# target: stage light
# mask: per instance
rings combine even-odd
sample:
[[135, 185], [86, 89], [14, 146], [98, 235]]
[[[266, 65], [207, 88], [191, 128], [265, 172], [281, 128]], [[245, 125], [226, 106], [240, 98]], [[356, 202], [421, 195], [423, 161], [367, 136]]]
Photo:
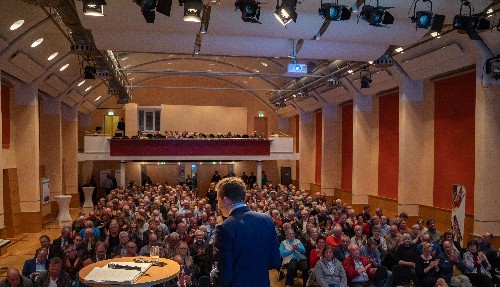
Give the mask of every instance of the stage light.
[[84, 73], [83, 78], [86, 79], [95, 79], [96, 72], [96, 68], [92, 66], [85, 66], [84, 69]]
[[105, 0], [83, 0], [83, 9], [84, 15], [91, 16], [104, 16], [104, 5], [106, 5], [106, 4]]
[[[463, 33], [461, 34], [467, 33], [470, 39], [475, 40], [480, 40], [481, 38], [478, 33], [478, 32], [490, 29], [490, 21], [480, 15], [476, 14], [472, 15], [472, 9], [470, 1], [463, 1], [460, 8], [460, 14], [455, 16], [453, 23], [453, 28], [457, 29], [458, 33]], [[469, 15], [462, 14], [462, 9], [464, 6], [469, 8]]]
[[442, 29], [444, 23], [445, 17], [444, 15], [433, 14], [432, 7], [432, 2], [429, 0], [423, 0], [423, 2], [430, 2], [430, 11], [416, 11], [416, 6], [419, 0], [416, 0], [413, 6], [414, 10], [414, 14], [411, 18], [412, 22], [416, 24], [416, 29], [421, 28], [430, 29], [434, 31], [440, 32]]
[[235, 3], [235, 8], [240, 10], [242, 14], [242, 20], [245, 22], [258, 23], [262, 23], [258, 21], [260, 17], [260, 2], [256, 2], [255, 0], [240, 0], [236, 2]]
[[281, 100], [277, 102], [276, 101], [275, 106], [278, 108], [282, 108], [286, 106], [285, 102]]
[[360, 71], [361, 81], [361, 89], [370, 88], [370, 84], [372, 83], [371, 74], [371, 73], [367, 67], [365, 67]]
[[184, 15], [183, 20], [189, 22], [201, 22], [201, 14], [203, 10], [204, 6], [203, 2], [200, 0], [185, 0], [184, 3]]
[[282, 3], [280, 7], [279, 3], [279, 0], [277, 2], [276, 10], [274, 14], [275, 16], [282, 25], [285, 26], [292, 21], [296, 22], [297, 17], [296, 8], [297, 0], [282, 0]]
[[386, 25], [393, 24], [394, 22], [394, 16], [387, 11], [386, 10], [392, 7], [382, 7], [378, 6], [376, 7], [368, 5], [364, 5], [360, 14], [360, 18], [368, 22], [370, 25], [380, 27]]
[[318, 10], [319, 15], [323, 17], [326, 20], [334, 21], [345, 20], [349, 20], [351, 16], [351, 11], [346, 7], [347, 6], [330, 3], [321, 3], [321, 7]]

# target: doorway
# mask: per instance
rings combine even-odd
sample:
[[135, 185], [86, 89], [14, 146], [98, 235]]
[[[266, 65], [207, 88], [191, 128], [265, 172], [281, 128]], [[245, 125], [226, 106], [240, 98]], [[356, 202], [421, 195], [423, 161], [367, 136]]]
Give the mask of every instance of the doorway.
[[266, 138], [268, 135], [268, 124], [267, 126], [268, 118], [266, 117], [254, 117], [254, 130], [258, 133], [256, 134], [261, 135], [263, 134]]
[[107, 115], [105, 116], [104, 117], [104, 131], [105, 135], [112, 136], [114, 136], [119, 120], [119, 116], [115, 115]]

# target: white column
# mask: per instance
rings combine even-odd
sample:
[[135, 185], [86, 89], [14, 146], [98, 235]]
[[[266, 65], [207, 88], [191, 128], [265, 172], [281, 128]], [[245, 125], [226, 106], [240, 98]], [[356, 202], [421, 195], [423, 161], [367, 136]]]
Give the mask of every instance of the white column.
[[483, 66], [487, 59], [493, 55], [478, 41], [473, 41], [478, 43], [481, 49], [477, 49], [481, 52], [477, 57], [476, 72], [475, 142], [475, 173], [474, 196], [474, 227], [473, 231], [474, 235], [481, 235], [488, 232], [496, 235], [500, 233], [500, 208], [497, 207], [500, 200], [500, 192], [497, 191], [500, 184], [500, 162], [498, 158], [500, 151], [500, 107], [500, 80], [493, 81], [490, 75], [486, 74], [483, 75]]
[[257, 174], [256, 175], [257, 179], [257, 183], [260, 189], [261, 187], [262, 189], [262, 168], [263, 162], [259, 160], [260, 161], [256, 161]]
[[123, 161], [120, 161], [120, 184], [124, 189], [126, 185], [126, 173], [125, 175], [126, 170], [127, 162]]
[[378, 117], [376, 111], [374, 98], [370, 95], [361, 94], [359, 91], [354, 94], [353, 121], [353, 159], [352, 182], [352, 198], [353, 204], [368, 204], [368, 195], [377, 195], [378, 177]]
[[334, 187], [340, 186], [341, 172], [341, 120], [339, 116], [337, 105], [332, 105], [325, 102], [322, 109], [322, 155], [321, 178], [321, 192], [329, 196], [334, 196]]
[[73, 200], [71, 202], [70, 207], [79, 207], [78, 180], [78, 113], [76, 108], [63, 105], [62, 112], [62, 129], [64, 132], [62, 143], [63, 147], [63, 167], [64, 179], [63, 194], [72, 196]]
[[300, 112], [299, 117], [299, 151], [300, 155], [299, 168], [299, 188], [302, 190], [310, 190], [310, 186], [314, 181], [315, 155], [315, 145], [314, 136], [315, 132], [314, 128], [313, 113], [311, 112], [306, 112], [299, 108], [298, 108]]

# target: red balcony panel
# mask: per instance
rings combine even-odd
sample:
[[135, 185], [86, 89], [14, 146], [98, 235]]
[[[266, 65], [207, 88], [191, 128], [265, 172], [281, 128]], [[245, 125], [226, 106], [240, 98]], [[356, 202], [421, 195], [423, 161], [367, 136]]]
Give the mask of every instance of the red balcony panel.
[[110, 155], [113, 156], [231, 156], [260, 155], [265, 156], [270, 155], [270, 140], [234, 139], [149, 139], [110, 139]]

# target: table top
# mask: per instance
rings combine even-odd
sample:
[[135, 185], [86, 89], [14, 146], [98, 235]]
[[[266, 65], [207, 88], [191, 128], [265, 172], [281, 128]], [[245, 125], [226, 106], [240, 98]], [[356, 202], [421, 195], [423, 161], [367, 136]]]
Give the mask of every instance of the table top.
[[[176, 262], [172, 260], [168, 259], [161, 258], [158, 260], [167, 264], [163, 267], [155, 266], [151, 266], [145, 273], [145, 275], [140, 276], [137, 281], [132, 284], [114, 284], [96, 283], [86, 284], [91, 286], [102, 287], [132, 286], [135, 287], [151, 286], [157, 284], [165, 282], [175, 277], [179, 273], [180, 269], [180, 265]], [[81, 282], [84, 282], [84, 278], [90, 273], [93, 268], [98, 267], [102, 267], [111, 262], [132, 262], [136, 258], [142, 258], [150, 260], [152, 259], [144, 255], [137, 257], [126, 257], [110, 259], [98, 262], [85, 267], [79, 271], [79, 275]]]

